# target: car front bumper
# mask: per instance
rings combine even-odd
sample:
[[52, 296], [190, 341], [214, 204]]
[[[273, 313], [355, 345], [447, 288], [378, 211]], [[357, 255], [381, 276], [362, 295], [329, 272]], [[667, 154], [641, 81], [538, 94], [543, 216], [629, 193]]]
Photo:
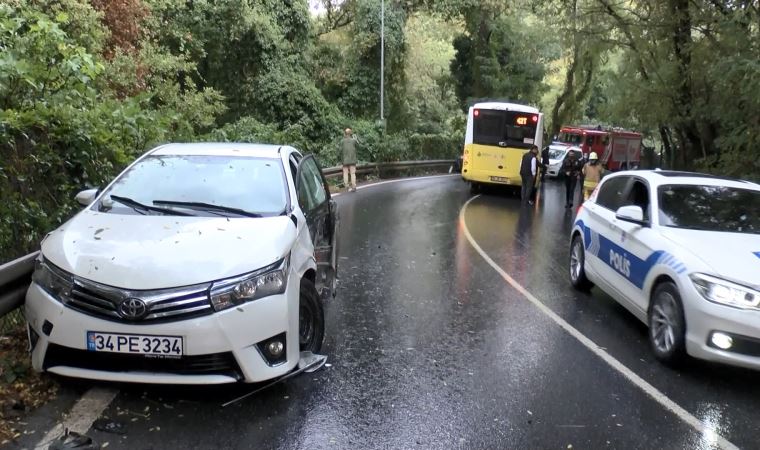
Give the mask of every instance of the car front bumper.
[[[166, 384], [218, 384], [238, 382], [259, 382], [286, 374], [297, 365], [299, 356], [298, 321], [299, 287], [297, 277], [291, 276], [284, 294], [262, 298], [230, 309], [204, 316], [180, 321], [146, 325], [115, 322], [87, 315], [66, 306], [33, 283], [27, 291], [25, 313], [33, 343], [32, 364], [35, 370], [56, 373], [61, 375], [109, 381]], [[87, 331], [111, 333], [166, 336], [182, 336], [184, 343], [184, 355], [179, 358], [161, 358], [103, 352], [87, 351]], [[271, 366], [256, 344], [285, 333], [286, 359]]]
[[[710, 302], [704, 299], [693, 286], [689, 285], [686, 289], [682, 289], [687, 332], [686, 333], [686, 343], [687, 353], [696, 358], [742, 367], [760, 370], [760, 311], [743, 310]], [[722, 333], [733, 337], [733, 345], [727, 349], [721, 349], [711, 342], [713, 333]]]

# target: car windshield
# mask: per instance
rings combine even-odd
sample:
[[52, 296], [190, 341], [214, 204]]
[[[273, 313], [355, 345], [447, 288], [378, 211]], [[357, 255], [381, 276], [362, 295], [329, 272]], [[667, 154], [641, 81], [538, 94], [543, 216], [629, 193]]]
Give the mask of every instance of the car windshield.
[[562, 158], [565, 154], [567, 150], [565, 149], [551, 149], [550, 147], [549, 152], [549, 158], [552, 159], [562, 159]]
[[666, 185], [659, 187], [658, 191], [659, 201], [659, 219], [661, 225], [672, 227], [698, 230], [754, 234], [760, 234], [760, 191], [721, 186], [693, 185]]
[[[100, 211], [119, 213], [151, 213], [162, 209], [204, 216], [243, 216], [238, 210], [258, 215], [279, 215], [286, 209], [288, 199], [283, 170], [279, 160], [271, 158], [193, 155], [163, 155], [144, 158], [119, 177], [96, 206]], [[160, 208], [145, 209], [138, 204], [152, 207], [159, 204]], [[176, 202], [194, 203], [189, 205], [168, 204]]]
[[581, 135], [575, 133], [567, 132], [562, 132], [559, 137], [559, 141], [564, 143], [575, 144], [580, 144], [582, 140], [582, 139]]

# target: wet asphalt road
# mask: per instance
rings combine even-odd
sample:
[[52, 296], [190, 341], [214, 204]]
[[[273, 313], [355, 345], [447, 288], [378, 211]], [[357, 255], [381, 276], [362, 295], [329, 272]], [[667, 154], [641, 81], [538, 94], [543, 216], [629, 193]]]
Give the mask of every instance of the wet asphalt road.
[[[390, 183], [338, 197], [342, 218], [339, 295], [326, 306], [327, 333], [323, 350], [332, 366], [312, 374], [303, 375], [223, 409], [221, 403], [252, 389], [248, 386], [179, 388], [126, 385], [103, 415], [124, 422], [127, 434], [120, 436], [92, 430], [91, 436], [115, 449], [253, 448], [258, 449], [324, 448], [432, 449], [572, 448], [712, 448], [714, 436], [695, 431], [569, 335], [501, 278], [469, 244], [458, 215], [470, 196], [468, 187], [456, 176]], [[573, 292], [567, 280], [567, 237], [574, 213], [561, 207], [565, 196], [558, 182], [546, 182], [537, 207], [521, 208], [518, 199], [506, 192], [488, 192], [469, 203], [463, 217], [474, 239], [502, 269], [562, 318], [693, 415], [741, 448], [760, 448], [760, 390], [755, 372], [695, 362], [678, 372], [657, 364], [648, 349], [644, 325], [596, 288], [589, 294]]]

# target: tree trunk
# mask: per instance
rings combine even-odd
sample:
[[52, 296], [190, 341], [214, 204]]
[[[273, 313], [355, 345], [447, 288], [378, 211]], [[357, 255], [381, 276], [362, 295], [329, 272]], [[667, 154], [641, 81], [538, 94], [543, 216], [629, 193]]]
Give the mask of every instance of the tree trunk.
[[702, 145], [693, 111], [694, 103], [692, 92], [691, 65], [692, 40], [691, 33], [691, 17], [689, 7], [689, 0], [669, 0], [674, 22], [672, 38], [679, 83], [676, 88], [676, 101], [680, 122], [677, 127], [679, 136], [682, 141], [682, 146], [679, 157], [683, 168], [691, 168], [693, 160], [697, 158], [702, 149]]

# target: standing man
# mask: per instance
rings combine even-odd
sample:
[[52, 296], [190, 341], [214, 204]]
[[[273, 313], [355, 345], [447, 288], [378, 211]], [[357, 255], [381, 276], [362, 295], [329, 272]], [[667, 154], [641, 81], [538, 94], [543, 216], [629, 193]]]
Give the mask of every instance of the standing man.
[[591, 152], [589, 156], [589, 162], [585, 164], [582, 170], [583, 178], [583, 201], [587, 200], [598, 184], [604, 173], [604, 168], [598, 161], [598, 156], [596, 152]]
[[577, 152], [570, 150], [563, 163], [562, 169], [561, 169], [565, 176], [566, 192], [566, 203], [565, 208], [569, 208], [573, 206], [575, 188], [583, 168], [582, 162], [578, 160], [576, 154]]
[[[346, 127], [341, 145], [342, 150], [343, 178], [344, 184], [348, 189], [349, 192], [356, 191], [356, 167], [357, 161], [356, 140], [351, 129]], [[349, 182], [349, 174], [350, 176], [350, 185]]]
[[528, 152], [526, 152], [522, 158], [520, 172], [522, 182], [521, 199], [523, 203], [527, 202], [528, 204], [533, 205], [533, 201], [531, 198], [532, 191], [535, 184], [535, 180], [537, 173], [538, 164], [537, 160], [538, 150], [537, 146], [533, 145]]

